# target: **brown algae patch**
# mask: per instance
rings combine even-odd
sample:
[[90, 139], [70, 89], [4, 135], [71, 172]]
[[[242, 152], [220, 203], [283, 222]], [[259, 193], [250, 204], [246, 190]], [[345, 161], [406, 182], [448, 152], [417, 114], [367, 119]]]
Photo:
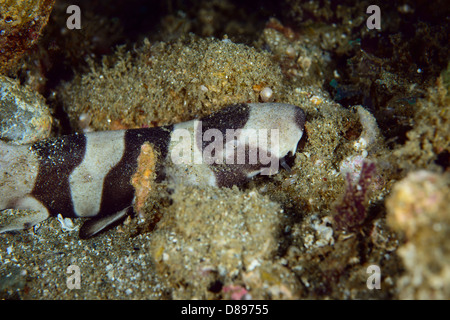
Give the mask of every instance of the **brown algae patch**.
[[241, 44], [236, 44], [228, 40], [203, 39], [190, 36], [169, 44], [162, 42], [151, 44], [147, 41], [133, 53], [119, 49], [113, 57], [105, 58], [101, 66], [92, 64], [90, 73], [77, 76], [72, 82], [66, 84], [59, 89], [60, 98], [73, 124], [77, 128], [80, 115], [87, 114], [91, 116], [91, 129], [102, 130], [165, 125], [190, 120], [219, 110], [224, 106], [235, 103], [260, 101], [259, 91], [253, 89], [254, 85], [271, 88], [274, 92], [273, 96], [278, 98], [283, 78], [280, 68], [271, 59], [269, 54]]
[[412, 129], [406, 133], [407, 140], [404, 145], [398, 146], [392, 154], [401, 169], [407, 172], [424, 168], [432, 168], [437, 171], [441, 170], [436, 163], [441, 156], [445, 164], [445, 160], [450, 153], [450, 93], [448, 90], [449, 79], [445, 83], [445, 72], [449, 73], [450, 64], [437, 80], [435, 88], [429, 88], [426, 97], [420, 100], [413, 106], [414, 114], [411, 121], [414, 125]]

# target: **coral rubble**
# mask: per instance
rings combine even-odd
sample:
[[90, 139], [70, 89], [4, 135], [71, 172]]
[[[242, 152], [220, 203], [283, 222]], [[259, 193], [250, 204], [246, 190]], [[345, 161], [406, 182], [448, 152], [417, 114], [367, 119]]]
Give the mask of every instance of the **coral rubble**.
[[386, 201], [388, 213], [387, 221], [393, 228], [405, 234], [406, 242], [398, 248], [398, 252], [407, 270], [398, 281], [399, 299], [448, 299], [450, 295], [450, 245], [449, 241], [450, 231], [450, 208], [447, 203], [450, 196], [450, 178], [449, 174], [440, 175], [426, 170], [418, 170], [410, 173], [403, 179], [395, 184], [391, 194]]

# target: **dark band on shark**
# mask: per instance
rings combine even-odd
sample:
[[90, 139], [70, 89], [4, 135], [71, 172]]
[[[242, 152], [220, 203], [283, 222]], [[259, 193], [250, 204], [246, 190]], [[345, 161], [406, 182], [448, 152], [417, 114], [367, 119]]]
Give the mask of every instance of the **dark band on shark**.
[[[202, 119], [201, 135], [197, 135], [197, 147], [204, 152], [207, 147], [214, 141], [213, 137], [211, 142], [202, 138], [208, 130], [218, 130], [221, 134], [222, 137], [226, 137], [228, 130], [242, 129], [248, 121], [250, 113], [250, 106], [247, 104], [237, 104], [226, 107], [219, 113], [210, 115]], [[228, 165], [224, 164], [215, 164], [211, 164], [211, 170], [213, 171], [216, 178], [216, 183], [218, 187], [229, 187], [241, 184], [247, 180], [247, 177], [244, 169], [241, 165], [235, 164]], [[226, 139], [223, 139], [223, 148], [225, 148]], [[215, 156], [214, 151], [211, 156]], [[248, 155], [246, 151], [246, 159]]]
[[[38, 174], [31, 195], [42, 203], [46, 207], [50, 214], [55, 216], [60, 213], [64, 213], [65, 216], [72, 217], [76, 217], [72, 200], [69, 181], [70, 176], [74, 169], [80, 165], [84, 158], [86, 145], [86, 137], [82, 134], [74, 134], [54, 139], [47, 139], [33, 144], [31, 148], [37, 154], [39, 162]], [[59, 179], [52, 179], [49, 177], [56, 177]]]
[[305, 124], [306, 118], [304, 111], [300, 108], [296, 108], [295, 111], [295, 122], [297, 125], [299, 129], [303, 130]]
[[[146, 142], [150, 143], [157, 152], [161, 159], [165, 159], [167, 155], [170, 138], [170, 133], [172, 130], [172, 126], [164, 127], [140, 129], [134, 129], [126, 130], [124, 138], [125, 140], [125, 148], [120, 162], [114, 167], [110, 171], [105, 178], [103, 186], [101, 201], [101, 207], [98, 216], [102, 217], [107, 215], [114, 211], [119, 211], [131, 206], [134, 196], [134, 189], [131, 183], [131, 178], [137, 167], [137, 161], [142, 145]], [[156, 170], [156, 181], [161, 181], [164, 175], [162, 161], [158, 163]]]
[[[234, 130], [243, 128], [249, 119], [250, 109], [249, 105], [245, 104], [237, 104], [224, 108], [220, 113], [216, 113], [205, 117], [202, 120], [202, 130], [201, 135], [197, 135], [197, 144], [200, 150], [204, 150], [210, 142], [200, 138], [204, 136], [205, 132], [211, 129], [219, 130], [224, 138], [226, 135], [226, 131], [230, 129]], [[225, 139], [223, 142], [225, 143]]]

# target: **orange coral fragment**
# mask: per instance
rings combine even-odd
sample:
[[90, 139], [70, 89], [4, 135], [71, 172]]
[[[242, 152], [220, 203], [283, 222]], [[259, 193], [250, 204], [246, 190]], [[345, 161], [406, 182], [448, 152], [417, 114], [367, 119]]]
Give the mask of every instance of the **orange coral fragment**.
[[110, 130], [122, 130], [131, 129], [126, 125], [121, 122], [123, 121], [118, 120], [113, 120], [115, 121], [112, 121], [110, 126]]
[[256, 85], [252, 85], [254, 86], [252, 87], [255, 92], [260, 92], [262, 90], [263, 86], [259, 84], [254, 84]]
[[131, 182], [135, 190], [135, 210], [142, 218], [142, 210], [153, 188], [152, 186], [156, 176], [155, 172], [157, 157], [152, 146], [146, 141], [141, 147], [140, 154], [137, 161], [138, 163], [137, 169], [135, 173], [132, 177]]

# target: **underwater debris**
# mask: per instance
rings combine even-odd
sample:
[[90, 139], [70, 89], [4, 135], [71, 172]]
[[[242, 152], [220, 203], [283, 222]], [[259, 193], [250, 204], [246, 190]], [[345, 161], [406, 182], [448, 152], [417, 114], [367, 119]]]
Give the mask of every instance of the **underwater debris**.
[[363, 161], [361, 171], [357, 182], [353, 183], [350, 173], [347, 173], [346, 180], [347, 178], [347, 184], [344, 195], [340, 203], [335, 208], [336, 213], [334, 217], [336, 230], [351, 230], [360, 227], [366, 218], [367, 216], [367, 209], [368, 191], [376, 171], [375, 163], [366, 161]]
[[351, 181], [354, 181], [359, 178], [359, 175], [362, 170], [362, 165], [368, 156], [370, 151], [379, 146], [378, 142], [380, 138], [380, 132], [375, 119], [371, 113], [361, 106], [356, 106], [362, 128], [362, 132], [358, 140], [353, 143], [353, 149], [358, 153], [349, 156], [340, 163], [340, 173], [344, 175], [350, 174]]
[[273, 98], [273, 91], [270, 87], [266, 87], [261, 90], [260, 95], [262, 101], [265, 102], [271, 101]]
[[57, 219], [61, 225], [61, 230], [64, 232], [69, 231], [73, 231], [77, 229], [77, 227], [75, 227], [71, 219], [67, 217], [64, 218], [61, 214], [58, 214]]
[[230, 296], [232, 301], [233, 300], [250, 300], [251, 296], [245, 288], [239, 285], [229, 285], [223, 287], [222, 292], [226, 294], [228, 293]]
[[362, 125], [362, 132], [359, 139], [354, 143], [354, 147], [357, 151], [361, 151], [363, 154], [370, 151], [375, 145], [380, 136], [380, 132], [376, 122], [375, 117], [371, 113], [361, 106], [357, 106], [357, 110], [361, 125]]

